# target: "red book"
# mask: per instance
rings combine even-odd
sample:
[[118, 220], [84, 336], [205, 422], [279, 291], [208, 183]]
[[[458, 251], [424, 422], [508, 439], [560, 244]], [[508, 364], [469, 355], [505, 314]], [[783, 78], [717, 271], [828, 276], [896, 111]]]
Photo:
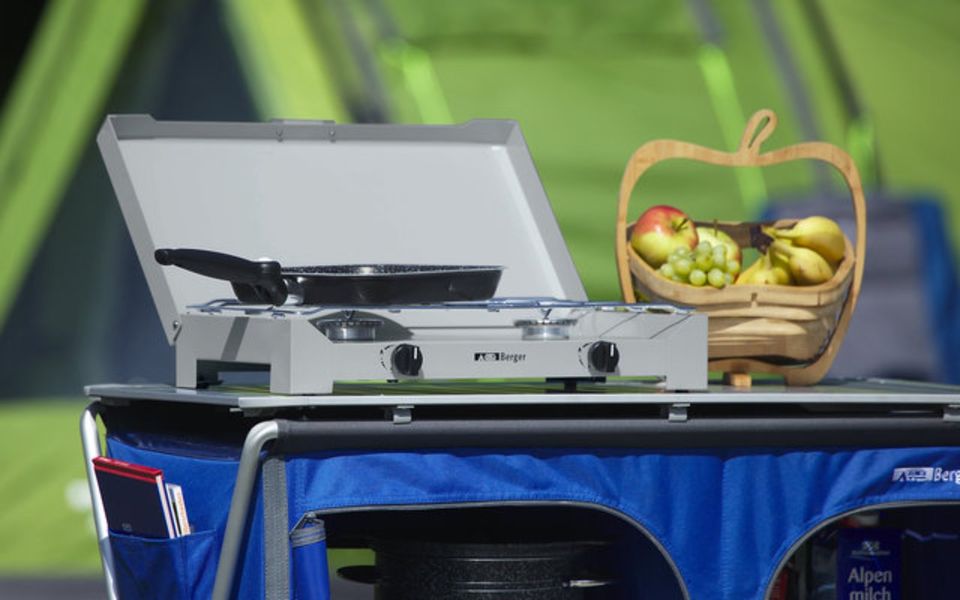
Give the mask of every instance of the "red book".
[[109, 528], [116, 532], [155, 538], [174, 538], [176, 534], [164, 483], [162, 470], [105, 457], [95, 457], [93, 461], [97, 480]]

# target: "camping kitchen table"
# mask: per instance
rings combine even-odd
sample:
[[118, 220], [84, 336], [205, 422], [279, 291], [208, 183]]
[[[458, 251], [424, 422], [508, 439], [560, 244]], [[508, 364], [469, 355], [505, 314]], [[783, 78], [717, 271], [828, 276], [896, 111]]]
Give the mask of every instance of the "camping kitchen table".
[[[659, 550], [686, 599], [763, 599], [769, 595], [775, 574], [797, 547], [822, 525], [863, 509], [960, 503], [960, 388], [883, 380], [847, 380], [802, 389], [761, 382], [747, 392], [713, 385], [708, 392], [672, 393], [634, 382], [585, 383], [574, 392], [559, 383], [516, 383], [344, 384], [328, 396], [290, 396], [237, 388], [185, 390], [166, 386], [90, 386], [86, 393], [95, 400], [84, 413], [81, 430], [102, 558], [110, 589], [160, 589], [168, 597], [292, 597], [289, 533], [306, 514], [334, 515], [356, 510], [452, 510], [491, 506], [578, 507], [610, 514], [639, 530]], [[156, 466], [183, 487], [196, 533], [177, 540], [150, 541], [109, 533], [89, 460], [101, 453], [96, 416], [106, 425], [107, 453], [119, 459]]]
[[[87, 393], [98, 399], [82, 418], [87, 459], [100, 453], [95, 414], [104, 422], [109, 455], [163, 469], [168, 480], [182, 486], [195, 533], [175, 540], [150, 540], [108, 531], [95, 485], [91, 485], [101, 549], [111, 589], [164, 598], [290, 598], [293, 588], [289, 533], [310, 513], [322, 517], [332, 546], [372, 523], [396, 530], [436, 517], [502, 510], [541, 521], [565, 508], [580, 511], [555, 526], [564, 533], [586, 523], [631, 532], [626, 560], [645, 542], [654, 554], [636, 562], [646, 594], [658, 597], [651, 565], [661, 565], [682, 589], [671, 597], [762, 599], [784, 558], [817, 525], [864, 507], [952, 502], [960, 499], [959, 389], [864, 380], [791, 390], [765, 383], [743, 393], [716, 387], [707, 391], [707, 316], [663, 305], [595, 306], [588, 299], [518, 123], [504, 120], [478, 120], [456, 125], [337, 124], [329, 121], [248, 123], [158, 121], [147, 115], [110, 115], [98, 133], [98, 145], [168, 341], [176, 349], [176, 387], [94, 386]], [[157, 264], [157, 249], [200, 248], [249, 258], [269, 256], [285, 264], [343, 264], [496, 265], [504, 268], [495, 296], [487, 305], [253, 307], [226, 301], [236, 290], [231, 283]], [[271, 392], [203, 387], [225, 373], [256, 367], [269, 373]], [[661, 386], [612, 380], [606, 384], [543, 383], [545, 379], [613, 376], [660, 377]], [[331, 334], [358, 324], [371, 330], [362, 344]], [[511, 383], [445, 384], [443, 380], [478, 380], [510, 378]], [[401, 379], [401, 383], [363, 386], [342, 381]], [[277, 280], [256, 283], [280, 290]], [[234, 283], [250, 285], [248, 272]]]

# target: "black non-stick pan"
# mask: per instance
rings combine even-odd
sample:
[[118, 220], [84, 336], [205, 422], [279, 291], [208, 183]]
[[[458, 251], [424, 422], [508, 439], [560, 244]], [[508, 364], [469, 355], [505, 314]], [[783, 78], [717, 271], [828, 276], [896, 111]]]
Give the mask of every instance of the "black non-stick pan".
[[503, 268], [498, 266], [471, 266], [392, 264], [283, 267], [276, 261], [252, 261], [227, 254], [199, 249], [157, 249], [154, 257], [160, 265], [174, 265], [198, 274], [231, 282], [236, 298], [242, 303], [282, 305], [289, 302], [311, 305], [365, 306], [436, 303], [450, 301], [471, 301], [489, 299], [495, 294]]

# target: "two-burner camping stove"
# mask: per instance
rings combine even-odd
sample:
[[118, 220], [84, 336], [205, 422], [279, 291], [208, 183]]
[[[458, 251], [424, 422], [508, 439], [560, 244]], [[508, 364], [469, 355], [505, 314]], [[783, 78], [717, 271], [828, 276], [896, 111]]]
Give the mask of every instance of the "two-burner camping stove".
[[357, 309], [320, 307], [253, 307], [220, 301], [190, 308], [181, 318], [177, 347], [177, 386], [187, 388], [217, 380], [218, 372], [255, 365], [269, 365], [271, 393], [323, 394], [332, 392], [334, 382], [356, 380], [414, 380], [512, 378], [563, 379], [573, 386], [577, 380], [616, 376], [661, 376], [664, 389], [694, 390], [706, 387], [706, 317], [670, 306], [582, 302], [535, 299], [498, 299], [485, 302]]
[[[183, 389], [205, 387], [229, 370], [269, 370], [270, 391], [276, 394], [330, 394], [335, 382], [464, 379], [561, 379], [570, 383], [614, 376], [657, 378], [664, 390], [702, 390], [706, 388], [706, 316], [672, 306], [588, 302], [517, 124], [505, 121], [478, 121], [455, 126], [337, 125], [327, 122], [283, 122], [252, 124], [158, 122], [147, 116], [109, 116], [98, 139], [127, 224], [170, 342], [176, 346], [176, 385]], [[336, 264], [381, 263], [499, 265], [504, 269], [494, 300], [398, 306], [263, 306], [216, 299], [232, 297], [228, 283], [157, 264], [153, 255], [158, 248], [204, 248], [246, 257], [269, 255], [285, 264]]]

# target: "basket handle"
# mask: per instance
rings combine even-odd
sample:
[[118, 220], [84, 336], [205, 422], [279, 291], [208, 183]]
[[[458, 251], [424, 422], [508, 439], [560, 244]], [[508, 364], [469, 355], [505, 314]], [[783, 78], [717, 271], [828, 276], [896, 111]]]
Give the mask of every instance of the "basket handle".
[[748, 121], [738, 149], [733, 152], [723, 152], [694, 144], [673, 140], [656, 140], [645, 143], [628, 160], [620, 186], [615, 239], [616, 259], [621, 290], [624, 302], [636, 302], [629, 264], [627, 231], [629, 227], [627, 219], [630, 198], [638, 179], [653, 165], [666, 160], [685, 159], [726, 167], [763, 167], [796, 160], [818, 160], [828, 163], [840, 173], [850, 191], [856, 226], [856, 238], [854, 244], [855, 263], [852, 285], [842, 308], [831, 342], [819, 358], [808, 366], [812, 376], [818, 368], [825, 372], [829, 367], [838, 347], [832, 340], [843, 338], [860, 292], [863, 274], [866, 242], [866, 208], [862, 184], [856, 165], [847, 153], [834, 145], [822, 142], [807, 142], [794, 145], [761, 154], [761, 145], [773, 134], [778, 121], [775, 112], [769, 109], [763, 109], [754, 113]]
[[756, 157], [759, 153], [760, 148], [763, 142], [767, 140], [773, 133], [778, 123], [778, 119], [775, 113], [769, 109], [761, 109], [753, 114], [746, 125], [737, 154], [742, 155], [749, 155]]

